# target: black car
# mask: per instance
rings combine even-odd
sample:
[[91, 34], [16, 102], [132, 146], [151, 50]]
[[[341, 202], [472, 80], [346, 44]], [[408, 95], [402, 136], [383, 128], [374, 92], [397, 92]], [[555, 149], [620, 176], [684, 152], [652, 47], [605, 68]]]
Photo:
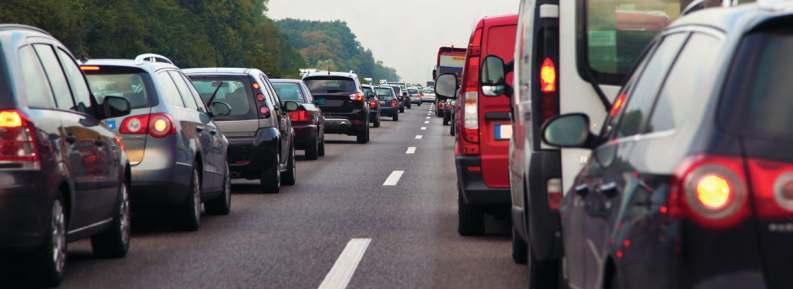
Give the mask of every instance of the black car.
[[399, 101], [397, 97], [393, 87], [389, 86], [378, 86], [374, 88], [374, 90], [379, 100], [380, 107], [382, 115], [391, 117], [393, 121], [399, 121]]
[[193, 84], [205, 103], [221, 102], [230, 105], [231, 112], [223, 116], [215, 116], [215, 122], [229, 142], [227, 159], [232, 178], [259, 179], [263, 193], [279, 193], [281, 185], [294, 185], [296, 181], [295, 154], [295, 138], [288, 112], [298, 110], [299, 104], [289, 101], [281, 103], [268, 77], [261, 70], [249, 68], [198, 68], [183, 70], [191, 79]]
[[570, 187], [561, 204], [562, 237], [567, 288], [704, 288], [793, 288], [793, 151], [792, 107], [793, 75], [793, 37], [791, 4], [777, 6], [743, 5], [736, 8], [714, 8], [691, 14], [672, 24], [653, 41], [648, 51], [617, 98], [600, 132], [596, 135], [591, 134], [589, 118], [584, 114], [562, 115], [545, 124], [542, 135], [547, 143], [562, 147], [592, 149], [591, 158]]
[[362, 90], [365, 96], [368, 103], [369, 103], [370, 111], [369, 115], [370, 121], [373, 125], [373, 127], [377, 128], [381, 126], [381, 113], [380, 102], [378, 97], [374, 91], [374, 86], [368, 85], [362, 85]]
[[357, 142], [361, 144], [369, 143], [370, 139], [369, 116], [369, 105], [364, 95], [357, 75], [353, 73], [333, 72], [317, 72], [307, 74], [303, 77], [303, 81], [312, 93], [316, 103], [321, 109], [325, 118], [325, 133], [353, 135], [357, 137]]
[[320, 157], [325, 155], [324, 130], [324, 119], [321, 109], [315, 105], [313, 97], [308, 89], [302, 81], [290, 79], [273, 79], [272, 82], [281, 102], [294, 101], [301, 106], [295, 111], [289, 112], [289, 116], [295, 133], [295, 145], [297, 149], [305, 150], [306, 159], [311, 160], [316, 160]]
[[128, 191], [130, 168], [120, 138], [100, 120], [129, 114], [130, 104], [124, 98], [108, 96], [101, 102], [92, 95], [85, 78], [68, 49], [46, 32], [33, 27], [3, 24], [0, 28], [0, 43], [4, 49], [0, 53], [0, 244], [1, 260], [7, 260], [8, 253], [20, 253], [25, 260], [36, 267], [30, 269], [46, 285], [57, 285], [62, 281], [67, 255], [67, 242], [90, 237], [94, 255], [102, 257], [124, 257], [128, 251], [130, 222]]

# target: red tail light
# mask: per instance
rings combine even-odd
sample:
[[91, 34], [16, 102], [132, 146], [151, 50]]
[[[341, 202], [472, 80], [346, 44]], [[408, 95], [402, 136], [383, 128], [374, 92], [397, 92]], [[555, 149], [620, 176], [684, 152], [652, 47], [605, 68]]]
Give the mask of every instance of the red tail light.
[[291, 121], [294, 122], [310, 122], [312, 119], [310, 114], [308, 111], [301, 109], [302, 110], [293, 111], [288, 113]]
[[396, 99], [392, 99], [394, 100], [391, 100], [391, 105], [393, 108], [397, 108], [398, 107], [398, 103]]
[[625, 93], [621, 93], [617, 98], [612, 106], [611, 110], [609, 114], [610, 117], [615, 117], [620, 112], [623, 107], [625, 103], [626, 97]]
[[36, 141], [35, 127], [29, 123], [21, 113], [15, 110], [4, 110], [0, 112], [0, 161], [35, 162], [39, 161], [38, 147]]
[[548, 197], [548, 204], [549, 208], [555, 211], [558, 211], [560, 207], [562, 198], [562, 190], [561, 179], [556, 178], [546, 180], [546, 190]]
[[466, 64], [464, 71], [463, 88], [463, 126], [462, 133], [463, 139], [470, 143], [462, 145], [463, 154], [472, 155], [480, 154], [479, 146], [474, 144], [479, 144], [479, 114], [478, 110], [479, 84], [480, 50], [482, 38], [482, 28], [478, 28], [471, 37]]
[[371, 101], [370, 99], [369, 105], [370, 103], [370, 108], [375, 109], [378, 107], [378, 101], [374, 99], [372, 99]]
[[551, 58], [545, 58], [541, 66], [540, 71], [540, 85], [542, 93], [555, 93], [557, 89], [557, 73], [555, 64]]
[[787, 163], [764, 160], [749, 159], [747, 162], [751, 180], [753, 194], [758, 218], [769, 220], [789, 219], [793, 217], [793, 165]]
[[363, 102], [365, 97], [364, 96], [362, 93], [358, 92], [350, 95], [350, 99], [353, 101], [359, 102]]
[[176, 133], [175, 128], [171, 119], [167, 114], [161, 113], [152, 113], [154, 114], [132, 116], [125, 118], [121, 123], [119, 129], [119, 133], [124, 134], [135, 134], [140, 135], [145, 133], [157, 138], [162, 138]]
[[259, 93], [256, 94], [256, 98], [259, 103], [260, 101], [260, 103], [265, 101], [265, 97], [266, 98], [264, 94], [259, 92]]
[[747, 218], [750, 214], [749, 197], [745, 172], [742, 159], [738, 157], [706, 156], [699, 156], [686, 160], [677, 170], [671, 186], [669, 201], [669, 208], [661, 210], [667, 210], [671, 216], [679, 218], [688, 218], [705, 227], [717, 229], [735, 226]]
[[270, 109], [266, 106], [261, 106], [259, 110], [260, 116], [263, 118], [269, 118], [271, 117], [271, 113]]

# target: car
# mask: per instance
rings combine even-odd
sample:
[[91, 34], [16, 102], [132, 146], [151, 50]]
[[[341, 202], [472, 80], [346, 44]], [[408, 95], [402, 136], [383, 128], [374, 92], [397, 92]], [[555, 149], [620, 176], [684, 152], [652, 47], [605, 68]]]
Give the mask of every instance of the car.
[[593, 133], [589, 115], [573, 112], [553, 118], [543, 126], [542, 137], [550, 145], [591, 151], [592, 155], [572, 183], [561, 204], [561, 214], [566, 288], [793, 288], [793, 275], [789, 274], [793, 261], [791, 226], [793, 219], [793, 155], [789, 149], [792, 140], [790, 100], [793, 36], [789, 28], [793, 5], [789, 2], [762, 1], [737, 7], [704, 9], [677, 20], [655, 37], [629, 77], [602, 126]]
[[374, 88], [375, 93], [379, 99], [381, 112], [382, 116], [390, 116], [394, 122], [399, 120], [399, 101], [397, 97], [393, 87], [389, 86], [385, 86], [381, 85]]
[[44, 286], [56, 286], [62, 282], [67, 260], [67, 242], [90, 238], [94, 255], [99, 257], [118, 258], [126, 256], [130, 245], [129, 174], [130, 166], [123, 144], [115, 133], [102, 124], [103, 120], [128, 114], [130, 105], [125, 99], [115, 96], [96, 98], [91, 92], [73, 56], [65, 46], [46, 31], [28, 26], [12, 24], [0, 24], [0, 59], [4, 60], [0, 66], [0, 156], [0, 253], [0, 259], [10, 260], [14, 257], [21, 257], [20, 264], [29, 264], [29, 269]]
[[148, 208], [175, 208], [177, 221], [185, 230], [194, 231], [200, 228], [202, 208], [206, 207], [207, 214], [226, 215], [230, 213], [231, 205], [230, 175], [225, 161], [228, 143], [224, 135], [219, 130], [212, 118], [228, 113], [228, 104], [221, 103], [208, 109], [181, 70], [164, 56], [148, 53], [139, 55], [134, 59], [94, 59], [83, 62], [80, 68], [86, 75], [90, 88], [98, 98], [120, 95], [131, 103], [131, 112], [129, 116], [108, 119], [103, 121], [121, 136], [131, 164], [131, 177], [130, 182], [132, 193], [130, 199], [133, 209]]
[[309, 89], [318, 105], [321, 109], [325, 118], [325, 133], [331, 133], [352, 135], [356, 136], [356, 143], [365, 144], [370, 142], [369, 113], [370, 109], [362, 90], [357, 74], [340, 72], [315, 72], [304, 75], [302, 80]]
[[410, 87], [407, 89], [410, 99], [411, 103], [419, 106], [423, 103], [422, 96], [423, 98], [422, 92], [421, 90], [415, 87]]
[[228, 115], [217, 117], [215, 121], [219, 128], [228, 139], [229, 145], [227, 158], [232, 178], [259, 180], [262, 193], [279, 193], [282, 185], [290, 186], [296, 184], [295, 139], [295, 131], [287, 113], [298, 110], [299, 106], [294, 100], [281, 102], [267, 75], [260, 70], [253, 68], [195, 68], [185, 70], [204, 103], [228, 103], [232, 109]]
[[424, 103], [435, 103], [436, 99], [436, 96], [433, 88], [429, 87], [423, 89], [421, 100]]
[[373, 125], [373, 127], [377, 128], [381, 126], [380, 117], [381, 119], [381, 110], [379, 106], [379, 100], [377, 96], [374, 91], [374, 86], [370, 85], [362, 85], [362, 89], [367, 101], [369, 102], [370, 112], [370, 116], [369, 114], [370, 121]]
[[315, 160], [325, 155], [324, 126], [324, 118], [321, 110], [314, 102], [313, 97], [308, 89], [301, 80], [293, 79], [272, 79], [271, 81], [281, 102], [292, 101], [296, 102], [301, 106], [295, 111], [289, 112], [289, 116], [294, 130], [295, 138], [295, 145], [296, 149], [305, 150], [305, 157], [309, 160]]
[[391, 86], [396, 94], [399, 101], [399, 111], [400, 113], [404, 113], [408, 105], [405, 99], [405, 95], [402, 92], [402, 91], [401, 87], [397, 85], [393, 85], [389, 84], [388, 86]]
[[[456, 136], [455, 163], [458, 187], [458, 233], [464, 236], [480, 235], [485, 232], [485, 217], [487, 213], [507, 220], [510, 203], [508, 164], [508, 153], [509, 141], [512, 135], [509, 98], [502, 92], [483, 91], [482, 84], [485, 79], [480, 77], [480, 67], [487, 65], [481, 56], [493, 54], [509, 59], [513, 56], [518, 17], [514, 15], [486, 17], [479, 21], [471, 35], [465, 62], [466, 66], [461, 77], [463, 81], [459, 95], [462, 99], [458, 101], [455, 109], [460, 117], [456, 118], [458, 132]], [[436, 92], [442, 84], [444, 94], [437, 94], [447, 99], [456, 99], [458, 83], [456, 74], [448, 73], [440, 75], [436, 83]], [[451, 118], [451, 113], [444, 115], [446, 124]]]

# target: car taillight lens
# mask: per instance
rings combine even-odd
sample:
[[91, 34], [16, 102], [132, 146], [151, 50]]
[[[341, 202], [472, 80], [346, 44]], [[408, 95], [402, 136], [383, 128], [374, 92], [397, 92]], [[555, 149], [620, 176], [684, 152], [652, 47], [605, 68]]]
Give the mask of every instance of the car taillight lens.
[[15, 110], [5, 110], [0, 112], [0, 161], [35, 162], [39, 160], [38, 148], [36, 142], [35, 128], [27, 121], [21, 113]]
[[374, 100], [370, 100], [369, 105], [370, 103], [370, 108], [376, 109], [378, 106], [378, 101], [373, 99]]
[[265, 95], [261, 93], [257, 93], [256, 96], [257, 101], [261, 103], [262, 102], [264, 102], [266, 97], [265, 96]]
[[747, 162], [751, 180], [753, 195], [755, 199], [756, 213], [759, 218], [766, 220], [780, 220], [793, 218], [793, 164], [766, 160], [750, 159]]
[[561, 179], [557, 178], [553, 178], [546, 181], [546, 189], [548, 200], [548, 204], [549, 208], [555, 211], [558, 211], [560, 207], [562, 196], [562, 188]]
[[706, 156], [698, 156], [686, 160], [676, 171], [671, 187], [668, 210], [673, 217], [690, 219], [702, 226], [715, 229], [735, 226], [747, 218], [750, 213], [748, 202], [748, 191], [742, 159], [738, 157]]
[[162, 138], [175, 133], [175, 128], [171, 119], [167, 114], [161, 113], [153, 113], [155, 114], [131, 116], [124, 119], [119, 128], [119, 133], [124, 134], [135, 134], [139, 135], [144, 134], [148, 134], [154, 137]]
[[391, 100], [391, 106], [394, 108], [398, 107], [398, 104], [397, 100], [393, 99], [395, 100]]
[[626, 95], [625, 93], [621, 93], [616, 99], [612, 106], [612, 107], [609, 114], [610, 117], [616, 117], [622, 109], [625, 103], [626, 99]]
[[349, 96], [351, 101], [362, 102], [364, 101], [364, 95], [361, 93], [354, 93]]
[[271, 116], [271, 112], [269, 108], [265, 106], [261, 106], [259, 110], [259, 113], [262, 118], [270, 118]]
[[552, 58], [546, 57], [543, 62], [540, 68], [539, 79], [540, 77], [540, 89], [542, 93], [542, 111], [543, 121], [546, 121], [558, 115], [559, 108], [558, 95], [558, 89], [557, 85], [558, 77], [556, 66]]
[[474, 91], [470, 91], [464, 93], [464, 108], [463, 106], [464, 114], [464, 132], [463, 134], [466, 140], [470, 142], [477, 143], [479, 142], [479, 133], [478, 110], [478, 92]]
[[309, 112], [305, 110], [296, 110], [298, 111], [293, 111], [288, 113], [291, 121], [294, 122], [310, 122], [311, 120], [311, 116]]

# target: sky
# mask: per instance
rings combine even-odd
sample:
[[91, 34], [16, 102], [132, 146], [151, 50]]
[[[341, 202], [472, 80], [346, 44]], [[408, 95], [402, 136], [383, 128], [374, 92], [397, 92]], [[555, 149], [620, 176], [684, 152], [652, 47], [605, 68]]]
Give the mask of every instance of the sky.
[[357, 36], [363, 47], [371, 49], [376, 59], [383, 61], [385, 65], [395, 68], [403, 80], [422, 83], [432, 78], [432, 70], [435, 64], [438, 47], [445, 46], [466, 47], [473, 28], [482, 17], [517, 13], [519, 0], [269, 0], [267, 15], [275, 19], [292, 18], [314, 20], [341, 20], [346, 22]]

